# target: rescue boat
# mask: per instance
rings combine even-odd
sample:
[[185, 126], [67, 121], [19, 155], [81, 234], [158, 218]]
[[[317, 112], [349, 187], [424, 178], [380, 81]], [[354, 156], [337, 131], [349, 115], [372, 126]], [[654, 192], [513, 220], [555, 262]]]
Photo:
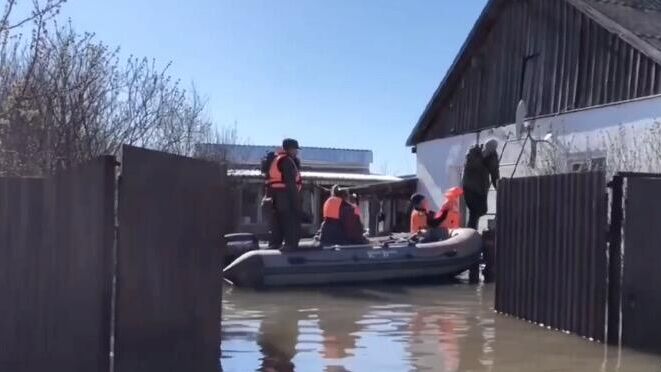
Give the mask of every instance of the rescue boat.
[[[482, 242], [480, 234], [472, 229], [458, 229], [452, 230], [450, 239], [432, 243], [416, 243], [407, 239], [376, 242], [367, 245], [345, 246], [337, 246], [317, 248], [303, 246], [298, 250], [290, 252], [260, 248], [251, 240], [253, 249], [247, 248], [249, 244], [233, 249], [248, 250], [228, 265], [223, 271], [224, 278], [237, 286], [257, 288], [270, 287], [319, 285], [433, 277], [448, 277], [457, 275], [479, 262]], [[232, 243], [237, 243], [240, 239], [235, 236]]]

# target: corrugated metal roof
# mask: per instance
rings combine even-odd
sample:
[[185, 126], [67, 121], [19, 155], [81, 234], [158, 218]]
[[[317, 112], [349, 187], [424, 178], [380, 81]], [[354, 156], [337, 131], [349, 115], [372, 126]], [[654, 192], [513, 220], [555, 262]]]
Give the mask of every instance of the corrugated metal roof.
[[[385, 175], [367, 174], [344, 173], [334, 172], [326, 172], [304, 171], [300, 173], [304, 179], [315, 180], [339, 180], [346, 181], [369, 182], [382, 182], [401, 181], [399, 177]], [[229, 176], [253, 178], [263, 177], [260, 171], [251, 169], [246, 170], [240, 169], [232, 169], [227, 171]]]
[[[345, 166], [368, 168], [373, 160], [373, 156], [372, 151], [368, 150], [345, 149], [310, 147], [302, 147], [299, 153], [299, 157], [304, 166], [326, 165]], [[233, 163], [238, 164], [259, 164], [263, 156], [269, 151], [274, 151], [278, 149], [278, 146], [229, 145], [220, 144], [198, 144], [196, 147], [197, 154], [205, 156], [223, 154]]]

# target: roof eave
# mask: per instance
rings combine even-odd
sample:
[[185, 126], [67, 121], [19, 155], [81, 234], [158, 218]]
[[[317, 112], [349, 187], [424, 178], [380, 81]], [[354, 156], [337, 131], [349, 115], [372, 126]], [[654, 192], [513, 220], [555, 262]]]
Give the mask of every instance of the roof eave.
[[[495, 6], [500, 2], [497, 0], [489, 0], [485, 8], [476, 22], [451, 66], [448, 70], [444, 78], [432, 96], [421, 116], [407, 139], [406, 146], [414, 146], [421, 142], [421, 138], [430, 123], [436, 108], [445, 97], [447, 87], [461, 61], [466, 57], [465, 55], [468, 51], [483, 24], [495, 9]], [[657, 63], [661, 64], [661, 50], [653, 46], [630, 30], [620, 24], [586, 2], [579, 0], [567, 0], [568, 3], [612, 33], [618, 36]]]
[[644, 54], [655, 62], [661, 65], [661, 50], [650, 44], [639, 36], [602, 12], [598, 10], [588, 3], [581, 0], [565, 0], [570, 4], [610, 32], [618, 36], [639, 51]]
[[451, 78], [454, 74], [461, 61], [465, 58], [469, 48], [475, 40], [474, 39], [482, 25], [488, 18], [499, 0], [490, 0], [487, 4], [476, 21], [449, 69], [447, 71], [443, 79], [436, 89], [415, 126], [407, 139], [406, 146], [414, 146], [420, 143], [420, 137], [428, 125], [431, 120], [432, 113], [435, 109], [442, 97], [441, 95], [444, 91]]

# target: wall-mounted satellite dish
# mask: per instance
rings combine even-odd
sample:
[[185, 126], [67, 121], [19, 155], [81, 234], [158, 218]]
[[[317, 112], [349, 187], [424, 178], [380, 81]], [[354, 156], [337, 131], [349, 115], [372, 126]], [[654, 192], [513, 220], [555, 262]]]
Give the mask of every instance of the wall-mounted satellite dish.
[[516, 137], [520, 140], [523, 136], [525, 129], [524, 121], [527, 115], [527, 106], [523, 98], [518, 104], [516, 111], [516, 118], [515, 122], [516, 132]]

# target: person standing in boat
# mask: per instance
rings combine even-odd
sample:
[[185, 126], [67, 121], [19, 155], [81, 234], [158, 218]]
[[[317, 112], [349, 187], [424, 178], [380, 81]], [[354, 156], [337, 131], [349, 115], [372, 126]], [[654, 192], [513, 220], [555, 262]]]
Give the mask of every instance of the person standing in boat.
[[447, 216], [447, 213], [442, 213], [436, 214], [432, 211], [428, 209], [428, 204], [426, 198], [421, 194], [415, 193], [410, 199], [410, 205], [409, 209], [411, 210], [410, 217], [410, 234], [419, 234], [423, 233], [428, 229], [430, 225], [439, 226], [444, 221]]
[[297, 250], [301, 233], [301, 224], [303, 215], [301, 199], [302, 179], [300, 171], [300, 161], [298, 157], [299, 144], [296, 140], [288, 138], [282, 141], [282, 149], [278, 152], [269, 167], [267, 183], [268, 195], [272, 199], [271, 212], [269, 249]]
[[323, 213], [323, 220], [320, 231], [320, 241], [322, 245], [327, 246], [340, 245], [363, 244], [367, 242], [363, 235], [363, 227], [358, 215], [356, 215], [355, 208], [348, 201], [349, 196], [347, 191], [340, 188], [339, 185], [334, 185], [331, 191], [331, 197], [324, 202]]

